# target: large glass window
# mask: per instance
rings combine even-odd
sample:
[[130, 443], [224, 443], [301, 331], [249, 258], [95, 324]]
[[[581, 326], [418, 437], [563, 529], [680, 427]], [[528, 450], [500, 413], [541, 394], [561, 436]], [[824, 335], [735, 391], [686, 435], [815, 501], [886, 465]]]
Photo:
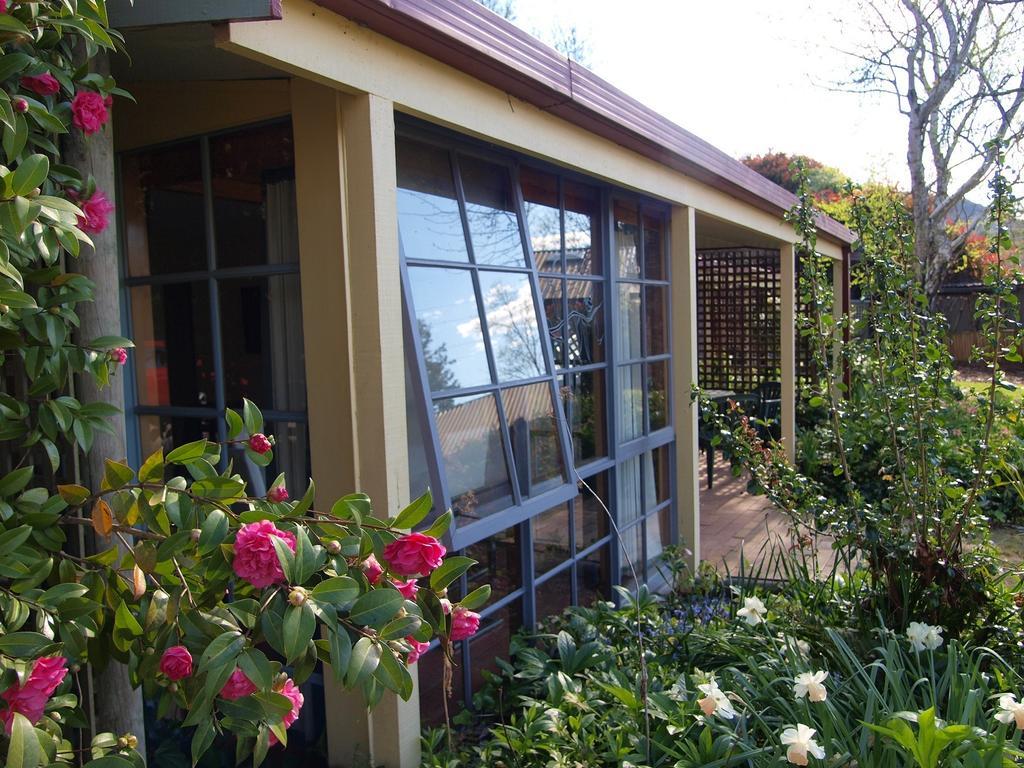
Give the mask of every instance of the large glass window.
[[[469, 703], [481, 671], [505, 650], [510, 630], [521, 624], [532, 626], [567, 607], [613, 597], [612, 585], [657, 582], [663, 549], [675, 540], [672, 478], [673, 434], [668, 405], [671, 373], [666, 208], [561, 171], [411, 128], [398, 142], [398, 205], [411, 345], [409, 423], [411, 476], [421, 483], [444, 484], [459, 527], [452, 546], [481, 563], [452, 587], [459, 594], [485, 582], [494, 586], [493, 601], [483, 609], [482, 638], [457, 646], [455, 696]], [[422, 705], [425, 721], [439, 711], [438, 690], [431, 690]], [[437, 666], [437, 649], [420, 662]]]
[[[399, 229], [405, 266], [406, 296], [417, 355], [415, 369], [424, 381], [420, 394], [439, 444], [439, 455], [425, 457], [437, 462], [441, 488], [439, 507], [450, 506], [456, 517], [456, 534], [465, 543], [474, 523], [510, 510], [519, 521], [530, 515], [530, 505], [568, 499], [576, 491], [568, 477], [567, 446], [553, 368], [546, 345], [534, 270], [530, 269], [520, 205], [510, 166], [408, 138], [397, 140]], [[518, 521], [503, 515], [504, 524]]]
[[240, 406], [243, 396], [259, 403], [276, 438], [275, 462], [265, 471], [236, 456], [236, 466], [246, 467], [256, 495], [262, 493], [267, 481], [283, 470], [294, 483], [303, 483], [309, 475], [306, 398], [292, 133], [290, 123], [282, 122], [218, 134], [126, 154], [120, 157], [126, 276], [133, 339], [134, 410], [140, 456], [202, 437], [223, 438], [223, 408]]

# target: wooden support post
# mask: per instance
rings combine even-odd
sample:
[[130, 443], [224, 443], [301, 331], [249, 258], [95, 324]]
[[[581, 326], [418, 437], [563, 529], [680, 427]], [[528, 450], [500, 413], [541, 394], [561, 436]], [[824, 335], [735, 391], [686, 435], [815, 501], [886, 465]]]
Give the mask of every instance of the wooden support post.
[[[112, 225], [100, 233], [91, 235], [95, 248], [83, 246], [79, 258], [68, 265], [69, 269], [84, 275], [94, 283], [94, 301], [80, 303], [77, 308], [80, 324], [77, 335], [81, 344], [102, 336], [122, 334], [117, 226]], [[132, 688], [127, 666], [113, 661], [101, 672], [91, 674], [94, 732], [113, 732], [119, 736], [129, 732], [137, 737], [139, 753], [145, 754], [145, 732], [142, 691]], [[85, 456], [81, 468], [85, 485], [98, 490], [105, 473], [105, 459], [124, 460], [127, 454], [124, 411], [125, 403], [124, 377], [116, 374], [109, 386], [98, 388], [91, 376], [84, 375], [77, 378], [76, 395], [81, 403], [106, 403], [118, 409], [118, 414], [106, 418], [111, 431], [95, 430], [92, 448]], [[62, 162], [79, 169], [84, 177], [93, 176], [99, 189], [112, 199], [116, 198], [112, 125], [88, 138], [74, 129], [62, 139]], [[106, 54], [100, 54], [90, 62], [94, 70], [102, 74], [110, 72]], [[95, 547], [105, 550], [117, 542], [97, 535]]]
[[795, 460], [796, 410], [796, 270], [795, 250], [792, 243], [787, 243], [780, 246], [781, 338], [781, 437], [786, 454], [790, 461]]
[[[393, 515], [409, 500], [402, 325], [398, 241], [393, 104], [374, 95], [346, 95], [326, 86], [299, 79], [292, 82], [292, 96], [311, 451], [313, 471], [318, 480], [318, 503], [329, 504], [345, 493], [362, 490], [371, 496], [378, 517]], [[416, 768], [420, 763], [418, 690], [407, 703], [389, 692], [371, 713], [360, 695], [334, 687], [330, 673], [324, 676], [329, 765], [336, 768], [367, 764], [384, 768]]]
[[672, 351], [674, 356], [673, 387], [673, 413], [676, 432], [676, 509], [680, 542], [691, 550], [690, 564], [694, 569], [700, 560], [700, 519], [698, 465], [699, 455], [697, 430], [698, 426], [698, 407], [691, 399], [692, 386], [697, 384], [696, 264], [695, 221], [694, 208], [676, 206], [672, 211], [670, 236], [672, 277], [671, 296], [673, 315]]

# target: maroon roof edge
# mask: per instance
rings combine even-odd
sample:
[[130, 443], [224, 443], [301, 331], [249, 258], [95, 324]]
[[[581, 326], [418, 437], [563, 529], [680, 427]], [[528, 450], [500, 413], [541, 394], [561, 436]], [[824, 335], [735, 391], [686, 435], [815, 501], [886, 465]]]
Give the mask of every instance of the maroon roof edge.
[[[772, 214], [789, 210], [797, 201], [795, 196], [717, 148], [665, 118], [473, 0], [313, 0], [317, 4], [455, 68], [583, 128], [663, 164]], [[842, 245], [856, 239], [850, 230], [824, 214], [817, 219], [821, 235]]]

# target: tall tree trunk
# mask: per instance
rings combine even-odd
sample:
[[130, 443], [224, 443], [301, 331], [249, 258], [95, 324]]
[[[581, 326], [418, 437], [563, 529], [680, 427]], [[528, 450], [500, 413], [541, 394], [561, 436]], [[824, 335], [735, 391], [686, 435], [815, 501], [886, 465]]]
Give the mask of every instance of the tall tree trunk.
[[911, 178], [912, 214], [914, 233], [915, 274], [923, 286], [926, 281], [931, 252], [930, 222], [929, 218], [927, 181], [925, 172], [924, 155], [925, 126], [914, 112], [912, 104], [908, 132], [908, 166]]
[[[96, 249], [84, 246], [79, 258], [71, 267], [94, 282], [94, 301], [79, 305], [78, 311], [81, 323], [79, 333], [82, 343], [103, 335], [119, 334], [121, 327], [117, 241], [117, 227], [112, 223], [104, 232], [91, 236]], [[94, 674], [92, 691], [97, 732], [133, 733], [139, 740], [138, 750], [145, 755], [143, 704], [142, 692], [131, 687], [127, 666], [112, 661], [102, 673]], [[126, 456], [123, 379], [116, 375], [109, 386], [99, 389], [90, 376], [81, 376], [77, 383], [77, 394], [82, 403], [105, 402], [117, 407], [120, 413], [110, 419], [113, 434], [96, 431], [93, 446], [86, 456], [81, 469], [90, 487], [98, 488], [103, 476], [105, 458], [122, 459]], [[74, 130], [64, 138], [62, 149], [63, 161], [95, 179], [97, 187], [114, 199], [115, 184], [112, 124], [89, 138]], [[109, 73], [107, 54], [100, 54], [92, 62], [93, 70], [105, 75]], [[97, 537], [97, 547], [108, 548], [112, 541]]]

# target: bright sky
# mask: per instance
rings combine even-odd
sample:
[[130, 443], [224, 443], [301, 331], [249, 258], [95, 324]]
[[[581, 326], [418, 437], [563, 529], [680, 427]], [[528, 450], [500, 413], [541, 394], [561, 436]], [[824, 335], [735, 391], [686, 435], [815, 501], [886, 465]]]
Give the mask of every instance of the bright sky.
[[[590, 67], [598, 74], [667, 117], [735, 157], [772, 150], [804, 154], [841, 170], [857, 180], [875, 179], [909, 185], [905, 163], [905, 124], [894, 96], [869, 96], [832, 90], [828, 86], [849, 76], [852, 61], [835, 49], [858, 35], [856, 30], [837, 24], [834, 14], [856, 8], [852, 0], [701, 0], [618, 0], [515, 0], [516, 24], [532, 32], [576, 25], [580, 37], [589, 44]], [[970, 197], [984, 199], [983, 187]]]

